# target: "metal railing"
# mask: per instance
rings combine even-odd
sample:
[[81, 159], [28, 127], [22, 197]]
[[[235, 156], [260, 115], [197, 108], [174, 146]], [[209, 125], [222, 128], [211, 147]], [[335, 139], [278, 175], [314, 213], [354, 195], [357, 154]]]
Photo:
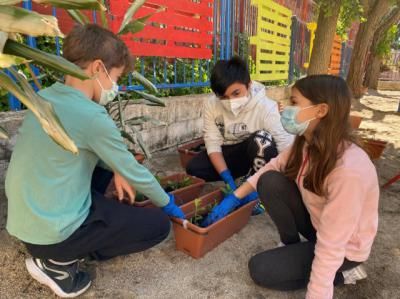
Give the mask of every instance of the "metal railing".
[[[218, 59], [228, 59], [234, 55], [238, 55], [248, 61], [252, 78], [265, 82], [272, 81], [285, 82], [291, 82], [306, 74], [310, 53], [312, 31], [308, 25], [312, 16], [307, 13], [307, 20], [302, 20], [300, 16], [295, 15], [290, 18], [289, 10], [271, 0], [213, 0], [213, 34], [212, 55], [210, 59], [169, 58], [165, 57], [136, 57], [136, 70], [155, 84], [158, 89], [180, 89], [209, 87], [210, 70]], [[339, 76], [346, 77], [351, 55], [352, 48], [346, 43], [342, 44]], [[130, 77], [120, 89], [124, 90], [144, 90], [143, 86], [134, 83]], [[12, 111], [22, 109], [19, 100], [9, 96], [9, 106]], [[55, 38], [55, 54], [60, 55], [61, 50], [60, 39]], [[22, 2], [25, 9], [32, 9], [32, 4], [30, 0]], [[35, 38], [28, 37], [27, 42], [30, 46], [36, 47]], [[98, 18], [95, 10], [92, 14], [92, 19], [95, 23]], [[58, 9], [52, 8], [51, 12], [55, 17], [59, 13]], [[39, 70], [33, 67], [34, 74], [39, 75]], [[307, 5], [311, 10], [313, 5]], [[390, 76], [399, 76], [398, 73]], [[271, 29], [267, 26], [271, 23]], [[269, 72], [274, 71], [274, 75]]]

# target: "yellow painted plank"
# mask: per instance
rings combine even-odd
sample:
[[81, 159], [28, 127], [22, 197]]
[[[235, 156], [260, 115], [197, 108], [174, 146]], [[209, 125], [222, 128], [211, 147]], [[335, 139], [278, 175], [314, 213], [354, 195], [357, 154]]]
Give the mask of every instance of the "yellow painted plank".
[[[284, 80], [288, 79], [289, 60], [290, 50], [291, 24], [291, 18], [292, 14], [291, 10], [278, 4], [271, 0], [251, 0], [251, 4], [258, 7], [258, 16], [257, 35], [250, 37], [250, 44], [256, 46], [257, 52], [255, 67], [251, 76], [255, 80], [265, 81], [280, 80]], [[261, 50], [269, 50], [271, 53], [262, 53]], [[263, 18], [273, 20], [273, 24], [263, 19]], [[285, 53], [283, 55], [279, 55], [275, 52]], [[269, 61], [272, 63], [265, 63], [260, 61]], [[278, 25], [278, 23], [283, 24], [283, 26]], [[282, 64], [276, 64], [276, 62], [280, 62]]]

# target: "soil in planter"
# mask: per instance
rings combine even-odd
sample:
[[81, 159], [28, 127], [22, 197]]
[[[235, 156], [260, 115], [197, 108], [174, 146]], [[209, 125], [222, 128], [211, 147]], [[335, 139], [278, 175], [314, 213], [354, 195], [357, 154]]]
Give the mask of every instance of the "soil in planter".
[[[192, 183], [192, 179], [189, 177], [185, 177], [184, 179], [178, 182], [169, 181], [161, 187], [163, 187], [164, 191], [168, 193], [191, 185]], [[139, 192], [136, 193], [135, 201], [138, 202], [143, 202], [149, 199], [143, 194]], [[156, 176], [156, 178], [160, 184], [160, 178]]]

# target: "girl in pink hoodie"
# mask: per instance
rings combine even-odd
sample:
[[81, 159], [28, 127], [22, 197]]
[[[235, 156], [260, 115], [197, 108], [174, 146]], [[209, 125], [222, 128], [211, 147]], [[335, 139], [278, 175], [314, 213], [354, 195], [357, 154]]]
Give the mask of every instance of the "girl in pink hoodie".
[[[364, 150], [360, 148], [352, 134], [349, 121], [351, 98], [350, 90], [342, 78], [328, 75], [317, 75], [304, 78], [296, 82], [292, 89], [291, 104], [283, 110], [281, 119], [282, 125], [288, 132], [297, 135], [293, 146], [269, 162], [232, 194], [227, 196], [209, 215], [210, 222], [216, 221], [241, 204], [239, 200], [256, 189], [266, 209], [278, 229], [282, 246], [257, 254], [250, 259], [249, 264], [250, 275], [257, 284], [268, 288], [280, 290], [293, 290], [307, 287], [306, 299], [332, 299], [334, 285], [354, 283], [360, 279], [366, 278], [366, 273], [361, 264], [367, 260], [377, 231], [379, 188], [375, 167]], [[304, 237], [305, 242], [301, 242], [300, 235]]]

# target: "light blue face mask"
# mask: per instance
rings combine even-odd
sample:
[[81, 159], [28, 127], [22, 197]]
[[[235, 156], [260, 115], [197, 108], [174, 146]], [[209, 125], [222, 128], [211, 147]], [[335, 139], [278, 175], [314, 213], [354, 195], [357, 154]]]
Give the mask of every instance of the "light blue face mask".
[[304, 134], [312, 120], [316, 119], [315, 117], [309, 120], [299, 123], [297, 120], [297, 116], [300, 111], [316, 106], [314, 105], [303, 108], [301, 108], [297, 106], [288, 106], [283, 109], [281, 116], [281, 122], [284, 129], [289, 133], [294, 135], [298, 135], [300, 136]]
[[101, 88], [102, 89], [101, 94], [99, 101], [99, 104], [103, 106], [107, 105], [107, 104], [115, 99], [118, 94], [119, 88], [119, 87], [115, 81], [113, 81], [108, 72], [105, 66], [103, 65], [105, 71], [107, 76], [112, 83], [112, 88], [110, 89], [104, 89], [99, 79], [97, 77], [96, 79]]

